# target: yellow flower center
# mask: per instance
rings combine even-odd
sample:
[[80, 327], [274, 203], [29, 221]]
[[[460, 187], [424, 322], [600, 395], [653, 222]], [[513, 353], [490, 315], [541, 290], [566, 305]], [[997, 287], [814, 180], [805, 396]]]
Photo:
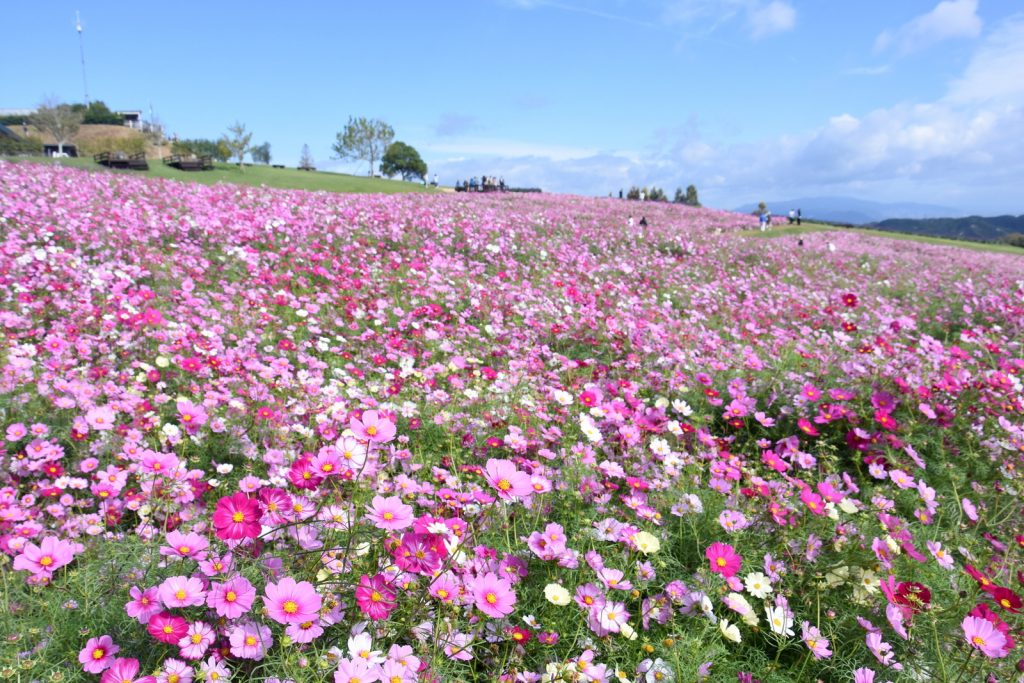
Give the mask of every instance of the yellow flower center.
[[101, 648], [95, 648], [92, 653], [92, 657], [94, 660], [98, 660], [102, 659], [105, 655], [105, 651]]
[[382, 595], [377, 591], [373, 591], [370, 596], [370, 600], [373, 602], [380, 602], [382, 599]]
[[183, 600], [186, 598], [187, 594], [183, 589], [180, 589], [175, 592], [175, 598], [178, 600]]
[[447, 590], [443, 589], [439, 589], [437, 592], [438, 598], [439, 596], [442, 600], [447, 598], [449, 596], [449, 592]]
[[973, 644], [977, 646], [982, 647], [986, 645], [985, 640], [981, 637], [977, 635], [971, 638]]
[[45, 567], [52, 565], [54, 561], [52, 557], [46, 555], [39, 560], [39, 564]]
[[225, 600], [229, 602], [234, 602], [237, 598], [237, 594], [233, 591], [228, 591], [225, 595]]
[[285, 613], [290, 614], [295, 614], [298, 610], [298, 604], [290, 599], [283, 604], [282, 608]]
[[181, 545], [178, 549], [181, 554], [186, 555], [184, 554], [188, 554], [192, 551], [190, 547], [186, 545]]
[[500, 479], [496, 487], [503, 491], [508, 491], [511, 487], [510, 482], [506, 479]]
[[385, 521], [390, 521], [394, 519], [394, 514], [391, 512], [385, 512], [381, 515]]
[[719, 567], [724, 567], [728, 564], [724, 557], [720, 557], [716, 559], [716, 565]]
[[370, 436], [375, 436], [378, 432], [377, 428], [374, 426], [370, 426], [365, 429], [366, 433]]
[[492, 592], [490, 592], [485, 595], [485, 600], [490, 604], [495, 604], [498, 600], [496, 595]]
[[241, 511], [237, 511], [233, 513], [231, 518], [234, 523], [240, 523], [244, 521], [244, 515]]
[[247, 646], [255, 646], [257, 642], [256, 638], [252, 635], [248, 635], [247, 637], [246, 635], [245, 641], [244, 641]]
[[193, 644], [198, 644], [202, 642], [202, 635], [199, 633], [193, 633], [190, 638], [190, 639]]

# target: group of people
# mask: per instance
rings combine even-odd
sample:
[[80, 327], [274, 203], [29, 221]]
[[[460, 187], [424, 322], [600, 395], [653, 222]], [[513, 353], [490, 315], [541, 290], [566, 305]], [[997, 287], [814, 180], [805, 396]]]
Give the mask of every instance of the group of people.
[[[763, 231], [771, 227], [772, 215], [770, 210], [766, 207], [759, 215], [759, 222], [760, 230]], [[802, 217], [801, 209], [798, 208], [790, 210], [787, 218], [790, 225], [794, 224], [801, 225]]]
[[505, 192], [506, 186], [503, 177], [487, 176], [483, 176], [479, 179], [475, 176], [465, 181], [457, 181], [455, 187], [455, 191], [485, 192], [500, 191]]

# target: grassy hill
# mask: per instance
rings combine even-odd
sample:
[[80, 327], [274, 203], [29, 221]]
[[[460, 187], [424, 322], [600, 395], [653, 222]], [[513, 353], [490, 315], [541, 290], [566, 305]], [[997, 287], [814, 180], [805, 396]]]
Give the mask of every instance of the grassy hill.
[[802, 235], [828, 231], [853, 232], [870, 236], [944, 246], [952, 246], [977, 251], [1024, 255], [1024, 249], [1006, 244], [998, 244], [955, 239], [950, 239], [900, 232], [857, 227], [844, 227], [823, 223], [811, 223], [805, 222], [800, 226], [785, 226], [775, 227], [768, 231], [754, 233], [755, 237], [768, 238], [773, 238], [791, 235]]
[[241, 170], [236, 164], [216, 163], [214, 170], [186, 172], [165, 165], [158, 160], [150, 160], [149, 172], [111, 170], [97, 164], [90, 158], [70, 158], [57, 160], [40, 157], [36, 158], [5, 158], [9, 161], [65, 165], [92, 171], [98, 171], [210, 184], [222, 182], [287, 189], [349, 193], [387, 194], [405, 192], [435, 192], [440, 190], [425, 187], [417, 183], [317, 171], [312, 172], [261, 166], [247, 166]]

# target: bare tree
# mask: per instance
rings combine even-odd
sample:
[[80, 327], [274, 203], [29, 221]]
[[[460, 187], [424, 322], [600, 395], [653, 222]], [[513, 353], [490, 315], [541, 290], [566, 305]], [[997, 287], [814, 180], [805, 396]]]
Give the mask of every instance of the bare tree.
[[237, 122], [233, 126], [229, 126], [228, 131], [229, 135], [224, 140], [230, 152], [232, 157], [237, 157], [240, 170], [242, 167], [245, 154], [249, 151], [253, 133], [246, 131], [245, 125]]
[[40, 130], [51, 135], [55, 140], [58, 147], [58, 155], [63, 155], [63, 146], [72, 140], [77, 133], [82, 122], [83, 114], [72, 110], [70, 105], [59, 103], [55, 100], [49, 99], [42, 103], [30, 118], [31, 123]]
[[299, 163], [299, 168], [305, 170], [313, 170], [315, 167], [315, 163], [309, 149], [308, 144], [304, 144], [303, 146]]

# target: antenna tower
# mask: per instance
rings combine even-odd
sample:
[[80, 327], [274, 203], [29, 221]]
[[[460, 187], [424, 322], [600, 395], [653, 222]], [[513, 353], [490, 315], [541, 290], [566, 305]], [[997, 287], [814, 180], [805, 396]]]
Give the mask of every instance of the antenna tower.
[[86, 76], [84, 50], [83, 29], [77, 9], [76, 12], [76, 30], [79, 36], [81, 62], [83, 82], [85, 98], [85, 104], [88, 106], [90, 102], [88, 92], [88, 88]]

